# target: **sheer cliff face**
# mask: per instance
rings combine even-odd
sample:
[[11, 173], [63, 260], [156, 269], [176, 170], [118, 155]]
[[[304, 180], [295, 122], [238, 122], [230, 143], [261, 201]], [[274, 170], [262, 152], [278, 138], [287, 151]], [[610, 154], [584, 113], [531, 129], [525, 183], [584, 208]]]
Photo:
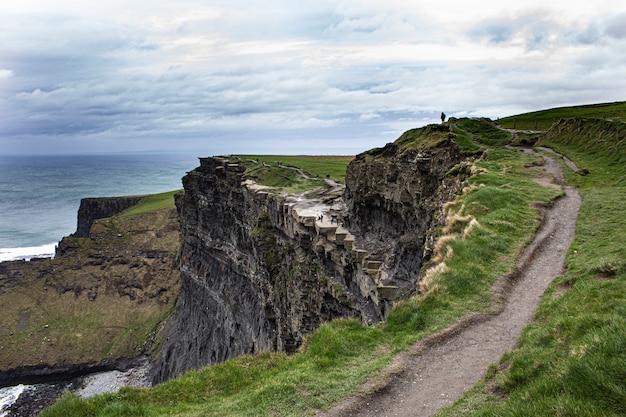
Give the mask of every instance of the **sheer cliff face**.
[[233, 356], [270, 350], [295, 351], [300, 344], [303, 336], [316, 328], [323, 322], [336, 317], [353, 317], [372, 323], [382, 320], [381, 305], [387, 302], [364, 297], [354, 281], [354, 271], [359, 269], [358, 260], [347, 243], [337, 244], [334, 226], [320, 231], [315, 224], [315, 216], [308, 215], [283, 198], [274, 197], [246, 185], [242, 167], [219, 158], [201, 159], [201, 166], [183, 178], [185, 193], [176, 199], [183, 238], [181, 250], [181, 290], [169, 337], [155, 366], [154, 381], [159, 382], [181, 374], [185, 370], [221, 361]]
[[[179, 375], [186, 370], [221, 361], [233, 356], [269, 350], [295, 351], [304, 336], [325, 322], [337, 317], [354, 317], [369, 325], [382, 320], [396, 298], [414, 292], [424, 255], [424, 241], [436, 229], [437, 213], [445, 201], [453, 198], [460, 185], [460, 180], [453, 176], [444, 180], [445, 174], [463, 158], [454, 144], [448, 141], [430, 150], [401, 152], [397, 146], [389, 145], [381, 151], [360, 155], [348, 168], [345, 193], [328, 202], [286, 198], [271, 195], [245, 177], [243, 167], [224, 158], [201, 158], [201, 166], [183, 178], [185, 193], [176, 199], [183, 238], [181, 250], [181, 290], [168, 338], [154, 367], [154, 382], [160, 382]], [[331, 215], [342, 223], [330, 222]], [[319, 219], [320, 212], [325, 214], [324, 220]]]
[[270, 349], [271, 331], [270, 326], [264, 315], [263, 299], [260, 289], [254, 282], [257, 275], [254, 244], [250, 234], [259, 211], [246, 197], [244, 189], [240, 186], [242, 170], [234, 166], [228, 168], [212, 159], [205, 159], [201, 166], [183, 178], [185, 193], [179, 196], [176, 201], [183, 237], [181, 252], [181, 288], [174, 319], [174, 325], [163, 352], [163, 356], [155, 377], [156, 381], [165, 380], [187, 369], [195, 368], [236, 355]]
[[125, 197], [118, 197], [86, 198], [82, 199], [80, 205], [78, 212], [77, 226], [77, 230], [72, 236], [78, 238], [88, 238], [91, 227], [95, 220], [112, 216], [121, 212], [139, 203], [144, 196], [127, 196]]
[[[389, 144], [383, 148], [358, 155], [348, 168], [346, 178], [346, 188], [344, 196], [349, 214], [347, 221], [349, 226], [361, 239], [362, 244], [372, 256], [382, 260], [385, 266], [387, 283], [397, 286], [402, 290], [414, 289], [422, 263], [429, 258], [431, 249], [429, 243], [436, 234], [441, 219], [443, 204], [454, 199], [461, 186], [461, 181], [466, 177], [461, 173], [447, 175], [453, 167], [465, 159], [457, 146], [450, 140], [443, 140], [434, 147], [427, 149], [415, 149], [403, 150], [398, 144]], [[436, 126], [435, 129], [447, 134], [448, 126]]]

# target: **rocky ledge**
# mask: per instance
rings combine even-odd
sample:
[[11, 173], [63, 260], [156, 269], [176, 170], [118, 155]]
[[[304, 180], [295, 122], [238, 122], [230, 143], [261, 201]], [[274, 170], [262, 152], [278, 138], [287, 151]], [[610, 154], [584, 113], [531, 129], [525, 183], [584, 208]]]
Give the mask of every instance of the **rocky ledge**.
[[[66, 237], [59, 243], [56, 258], [33, 262], [17, 261], [0, 263], [0, 353], [0, 386], [22, 383], [35, 383], [68, 378], [81, 374], [104, 370], [125, 368], [130, 359], [152, 353], [153, 347], [157, 345], [162, 322], [167, 319], [174, 305], [179, 289], [178, 254], [180, 232], [175, 209], [171, 208], [132, 216], [92, 217], [90, 231], [87, 238]], [[137, 199], [129, 198], [92, 200], [80, 206], [118, 207], [113, 211], [126, 209], [128, 203]]]
[[356, 318], [369, 325], [382, 321], [396, 300], [415, 292], [421, 266], [430, 256], [432, 240], [441, 221], [443, 205], [454, 198], [468, 172], [464, 164], [468, 157], [458, 149], [447, 126], [429, 126], [406, 134], [393, 144], [360, 155], [348, 166], [345, 189], [334, 184], [322, 184], [317, 193], [288, 196], [255, 183], [246, 173], [246, 164], [234, 158], [217, 157], [200, 159], [200, 166], [183, 178], [185, 193], [177, 196], [176, 204], [182, 231], [181, 264], [181, 290], [167, 340], [155, 365], [154, 382], [160, 382], [179, 375], [186, 370], [225, 360], [231, 357], [271, 350], [295, 352], [304, 337], [324, 322], [340, 317]]

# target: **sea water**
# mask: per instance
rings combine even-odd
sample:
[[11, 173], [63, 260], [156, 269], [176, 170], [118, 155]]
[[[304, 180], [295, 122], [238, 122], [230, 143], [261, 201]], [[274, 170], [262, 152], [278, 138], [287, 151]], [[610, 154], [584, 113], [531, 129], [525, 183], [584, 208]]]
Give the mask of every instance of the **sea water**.
[[76, 230], [78, 209], [82, 198], [93, 197], [106, 197], [151, 194], [182, 189], [182, 176], [199, 165], [197, 157], [206, 155], [168, 154], [117, 154], [113, 155], [29, 156], [0, 156], [0, 261], [53, 256], [55, 246], [62, 237], [71, 234]]
[[[81, 198], [151, 194], [182, 189], [182, 176], [199, 165], [197, 155], [169, 154], [119, 154], [115, 155], [63, 156], [0, 156], [0, 261], [38, 257], [52, 257], [58, 240], [76, 231], [78, 210]], [[19, 385], [0, 389], [0, 417], [6, 415], [5, 409], [13, 403], [29, 386]]]
[[0, 388], [0, 417], [4, 417], [8, 414], [6, 410], [12, 403], [16, 401], [19, 397], [27, 388], [27, 386], [21, 384], [13, 387]]

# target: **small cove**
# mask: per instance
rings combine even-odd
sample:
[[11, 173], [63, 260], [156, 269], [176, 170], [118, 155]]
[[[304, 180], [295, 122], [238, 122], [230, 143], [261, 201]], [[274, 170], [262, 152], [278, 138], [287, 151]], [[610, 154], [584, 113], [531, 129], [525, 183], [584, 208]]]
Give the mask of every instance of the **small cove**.
[[106, 155], [0, 156], [0, 195], [4, 196], [0, 201], [0, 261], [53, 256], [54, 246], [62, 237], [73, 233], [76, 229], [77, 212], [82, 198], [151, 194], [181, 189], [183, 176], [198, 165], [197, 155], [175, 154], [114, 154]]

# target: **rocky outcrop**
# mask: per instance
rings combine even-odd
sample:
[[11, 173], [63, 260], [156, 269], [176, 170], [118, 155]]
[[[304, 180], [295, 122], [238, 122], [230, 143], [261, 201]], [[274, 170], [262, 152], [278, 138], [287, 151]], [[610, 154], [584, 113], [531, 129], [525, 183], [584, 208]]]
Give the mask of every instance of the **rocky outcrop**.
[[305, 335], [323, 323], [337, 317], [354, 317], [369, 325], [382, 321], [395, 300], [414, 291], [422, 263], [429, 255], [428, 243], [436, 231], [443, 204], [453, 198], [466, 174], [461, 163], [464, 159], [446, 127], [430, 127], [416, 135], [429, 138], [417, 147], [411, 137], [403, 137], [396, 143], [358, 156], [347, 170], [345, 194], [328, 194], [315, 198], [274, 194], [247, 177], [245, 166], [232, 158], [202, 158], [200, 166], [183, 178], [185, 193], [178, 195], [176, 203], [183, 236], [181, 251], [181, 290], [168, 339], [154, 368], [154, 382], [161, 382], [191, 369], [239, 355], [270, 350], [295, 351]]
[[[401, 293], [407, 294], [415, 290], [421, 267], [432, 253], [433, 240], [441, 223], [443, 204], [454, 199], [469, 171], [468, 165], [462, 162], [467, 159], [453, 141], [454, 136], [445, 125], [434, 125], [408, 132], [395, 143], [358, 155], [348, 168], [346, 176], [346, 188], [344, 196], [347, 207], [347, 225], [353, 233], [359, 237], [357, 244], [367, 250], [370, 259], [377, 259], [381, 264], [380, 281], [387, 286], [397, 286]], [[404, 138], [416, 133], [428, 137], [435, 136], [439, 140], [416, 147], [403, 144]]]
[[136, 367], [141, 365], [145, 359], [140, 357], [130, 359], [122, 358], [114, 360], [109, 360], [105, 359], [97, 362], [75, 364], [70, 361], [63, 364], [53, 365], [45, 364], [19, 367], [8, 370], [0, 370], [0, 388], [10, 386], [21, 384], [31, 385], [35, 384], [52, 383], [62, 381], [68, 381], [83, 376], [99, 372], [117, 370], [121, 371]]
[[336, 236], [337, 224], [330, 225], [330, 216], [323, 222], [315, 220], [323, 210], [328, 210], [330, 206], [312, 208], [298, 205], [294, 200], [272, 195], [245, 178], [243, 166], [221, 158], [201, 159], [201, 166], [182, 179], [186, 192], [178, 197], [177, 204], [183, 235], [181, 254], [181, 293], [177, 304], [174, 325], [155, 372], [155, 383], [180, 374], [185, 370], [224, 360], [241, 354], [272, 350], [292, 352], [298, 347], [303, 337], [324, 322], [336, 317], [356, 317], [373, 323], [382, 319], [382, 313], [375, 301], [362, 296], [353, 281], [359, 260], [347, 243], [338, 243]]
[[89, 231], [94, 221], [98, 219], [110, 217], [123, 211], [139, 203], [144, 196], [126, 196], [122, 197], [114, 197], [82, 198], [78, 211], [77, 224], [77, 231], [71, 236], [79, 238], [85, 238], [89, 237]]
[[[60, 243], [56, 258], [36, 262], [14, 261], [0, 263], [0, 380], [0, 385], [17, 382], [34, 382], [102, 369], [118, 368], [126, 359], [151, 354], [158, 341], [162, 321], [167, 319], [175, 304], [179, 289], [178, 254], [180, 232], [175, 209], [173, 207], [129, 216], [94, 219], [88, 238], [65, 237]], [[102, 207], [107, 206], [109, 201], [122, 199], [102, 199]]]

